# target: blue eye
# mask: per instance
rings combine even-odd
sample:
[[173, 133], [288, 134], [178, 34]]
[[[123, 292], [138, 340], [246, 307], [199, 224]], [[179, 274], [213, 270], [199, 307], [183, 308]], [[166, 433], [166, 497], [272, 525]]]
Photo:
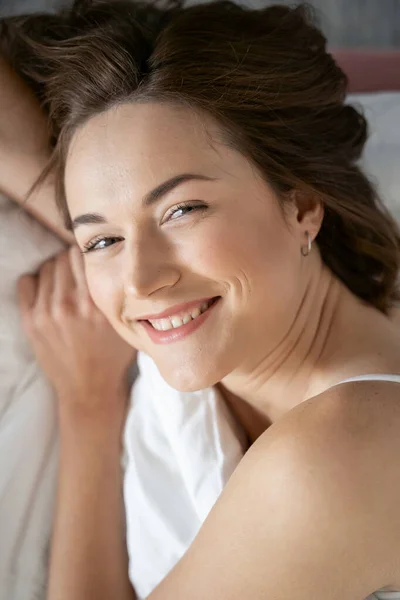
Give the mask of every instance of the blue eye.
[[118, 241], [120, 241], [124, 238], [118, 237], [113, 237], [98, 237], [85, 244], [83, 253], [105, 249], [113, 245]]
[[[163, 222], [179, 219], [187, 214], [200, 210], [204, 210], [208, 207], [204, 204], [189, 202], [176, 205], [167, 213], [167, 217]], [[83, 254], [94, 251], [104, 250], [112, 246], [116, 243], [123, 240], [123, 237], [109, 236], [98, 236], [86, 244], [84, 246]]]
[[176, 205], [169, 213], [166, 220], [175, 220], [180, 218], [191, 212], [198, 210], [203, 210], [208, 207], [203, 204], [196, 204], [187, 202], [189, 203], [184, 203]]

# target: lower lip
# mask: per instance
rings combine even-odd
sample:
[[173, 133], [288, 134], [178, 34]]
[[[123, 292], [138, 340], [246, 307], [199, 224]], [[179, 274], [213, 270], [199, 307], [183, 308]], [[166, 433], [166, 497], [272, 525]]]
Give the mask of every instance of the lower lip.
[[207, 310], [190, 322], [175, 329], [173, 328], [166, 331], [161, 331], [157, 330], [147, 321], [140, 321], [140, 324], [144, 327], [152, 341], [157, 344], [167, 344], [181, 340], [195, 331], [203, 324], [213, 311], [214, 309], [219, 303], [220, 298], [217, 298]]

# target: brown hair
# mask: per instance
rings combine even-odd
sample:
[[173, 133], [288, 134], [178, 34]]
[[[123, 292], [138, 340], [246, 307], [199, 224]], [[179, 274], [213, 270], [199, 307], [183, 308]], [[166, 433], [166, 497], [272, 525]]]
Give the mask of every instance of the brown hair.
[[185, 8], [178, 1], [162, 5], [118, 0], [76, 0], [71, 8], [54, 15], [19, 17], [3, 21], [0, 36], [3, 50], [16, 69], [31, 85], [49, 116], [54, 150], [50, 163], [38, 183], [51, 173], [55, 175], [57, 202], [70, 226], [64, 190], [64, 169], [69, 143], [77, 128], [92, 116], [118, 103], [149, 100], [184, 104], [207, 113], [219, 122], [228, 142], [252, 161], [271, 184], [280, 192], [298, 189], [323, 201], [325, 213], [317, 241], [324, 262], [357, 296], [386, 313], [399, 296], [396, 284], [400, 263], [400, 236], [398, 228], [381, 201], [374, 187], [357, 165], [367, 137], [367, 121], [354, 107], [344, 104], [348, 80], [326, 49], [326, 40], [314, 23], [312, 12], [305, 4], [292, 8], [278, 5], [258, 10], [246, 9], [226, 0]]

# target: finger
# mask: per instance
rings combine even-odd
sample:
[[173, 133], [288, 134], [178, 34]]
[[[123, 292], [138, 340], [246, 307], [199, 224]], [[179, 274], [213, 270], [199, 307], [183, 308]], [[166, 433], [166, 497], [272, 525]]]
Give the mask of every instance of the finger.
[[64, 300], [72, 295], [76, 289], [76, 285], [75, 278], [73, 274], [70, 262], [68, 250], [60, 253], [55, 259], [54, 278], [53, 303], [56, 304], [61, 304], [63, 300]]
[[72, 272], [75, 280], [78, 294], [79, 298], [87, 300], [91, 298], [87, 284], [83, 258], [78, 246], [75, 245], [70, 247], [69, 251], [69, 255]]
[[45, 262], [40, 269], [38, 276], [37, 298], [36, 299], [35, 309], [39, 312], [50, 312], [54, 286], [54, 259], [50, 259]]
[[17, 295], [19, 307], [22, 315], [23, 319], [29, 317], [35, 304], [37, 292], [37, 277], [33, 275], [25, 274], [18, 279], [17, 284]]

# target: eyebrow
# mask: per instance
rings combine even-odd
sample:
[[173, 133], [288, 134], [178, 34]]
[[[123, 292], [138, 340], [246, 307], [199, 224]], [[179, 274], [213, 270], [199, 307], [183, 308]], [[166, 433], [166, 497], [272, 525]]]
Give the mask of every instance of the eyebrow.
[[[168, 193], [183, 183], [193, 180], [214, 181], [214, 178], [199, 174], [185, 173], [173, 177], [162, 183], [145, 195], [142, 202], [143, 206], [147, 207], [158, 201]], [[80, 225], [107, 223], [107, 219], [103, 216], [97, 213], [86, 213], [76, 217], [72, 221], [72, 230], [74, 230]]]

